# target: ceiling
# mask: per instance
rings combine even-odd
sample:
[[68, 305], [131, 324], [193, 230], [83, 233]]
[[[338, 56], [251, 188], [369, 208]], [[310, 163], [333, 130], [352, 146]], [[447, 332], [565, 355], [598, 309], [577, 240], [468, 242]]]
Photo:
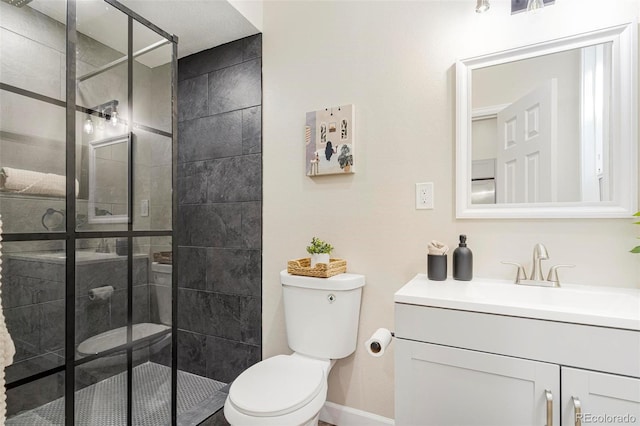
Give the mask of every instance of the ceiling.
[[[120, 0], [121, 3], [168, 33], [178, 36], [178, 58], [182, 57], [245, 37], [259, 33], [261, 25], [262, 2], [259, 0]], [[77, 5], [77, 28], [82, 33], [125, 54], [127, 50], [127, 23], [126, 16], [102, 0], [78, 0]], [[63, 23], [66, 19], [66, 5], [64, 0], [34, 0], [27, 5]], [[134, 25], [134, 53], [163, 39], [154, 32], [140, 25]], [[150, 67], [161, 66], [170, 60], [170, 48], [166, 46], [136, 59]]]

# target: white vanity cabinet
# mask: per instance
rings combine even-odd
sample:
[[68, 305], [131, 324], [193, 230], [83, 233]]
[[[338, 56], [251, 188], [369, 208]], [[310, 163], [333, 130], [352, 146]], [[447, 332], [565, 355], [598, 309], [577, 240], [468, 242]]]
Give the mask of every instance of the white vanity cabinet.
[[[433, 282], [420, 274], [395, 294], [396, 323], [395, 358], [396, 372], [396, 425], [473, 426], [505, 426], [599, 424], [640, 424], [640, 296], [633, 290], [617, 299], [631, 301], [614, 307], [619, 316], [602, 320], [600, 311], [591, 320], [578, 308], [551, 306], [549, 300], [563, 301], [572, 299], [571, 289], [527, 289], [508, 283], [474, 281], [466, 283], [455, 281]], [[576, 407], [582, 421], [576, 424]], [[593, 294], [602, 300], [607, 296]], [[569, 322], [573, 318], [582, 322]]]

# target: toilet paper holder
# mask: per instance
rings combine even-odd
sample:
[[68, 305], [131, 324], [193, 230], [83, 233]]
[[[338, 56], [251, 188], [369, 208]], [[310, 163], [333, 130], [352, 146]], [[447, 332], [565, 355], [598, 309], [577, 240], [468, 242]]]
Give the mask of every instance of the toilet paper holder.
[[105, 300], [110, 298], [114, 291], [114, 287], [109, 285], [110, 286], [104, 286], [91, 289], [88, 292], [89, 300], [93, 301], [96, 300]]
[[380, 328], [375, 331], [367, 342], [365, 343], [367, 352], [372, 356], [379, 357], [383, 355], [387, 346], [391, 343], [393, 337], [395, 337], [395, 333], [385, 328]]

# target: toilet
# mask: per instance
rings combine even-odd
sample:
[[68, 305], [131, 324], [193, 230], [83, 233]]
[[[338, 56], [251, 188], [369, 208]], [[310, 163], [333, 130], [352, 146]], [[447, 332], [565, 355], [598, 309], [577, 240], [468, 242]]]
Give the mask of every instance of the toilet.
[[320, 411], [326, 402], [329, 373], [337, 359], [344, 358], [355, 352], [362, 290], [366, 278], [362, 275], [345, 273], [328, 278], [318, 278], [292, 275], [282, 270], [281, 279], [288, 346], [295, 352], [290, 355], [278, 355], [262, 361], [250, 367], [237, 377], [230, 387], [224, 408], [224, 414], [228, 422], [234, 426], [254, 425], [269, 426], [308, 426], [317, 425]]
[[[149, 355], [156, 355], [167, 349], [171, 342], [171, 283], [172, 265], [159, 264], [154, 261], [151, 265], [152, 283], [155, 287], [153, 292], [154, 302], [157, 312], [159, 323], [144, 322], [132, 324], [133, 356], [134, 360], [149, 358]], [[125, 345], [127, 341], [127, 326], [121, 326], [89, 337], [78, 345], [76, 349], [77, 357], [81, 358], [105, 352], [119, 346]], [[122, 350], [109, 355], [103, 356], [91, 362], [91, 369], [100, 369], [126, 365], [127, 361], [127, 354]]]

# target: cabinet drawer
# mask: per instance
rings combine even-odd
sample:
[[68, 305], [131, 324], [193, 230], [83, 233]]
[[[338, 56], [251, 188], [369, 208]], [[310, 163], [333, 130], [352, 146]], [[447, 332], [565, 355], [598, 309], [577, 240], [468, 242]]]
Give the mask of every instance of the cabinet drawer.
[[506, 355], [575, 367], [608, 372], [640, 378], [640, 332], [635, 331], [490, 314], [395, 303], [396, 337], [401, 338]]

